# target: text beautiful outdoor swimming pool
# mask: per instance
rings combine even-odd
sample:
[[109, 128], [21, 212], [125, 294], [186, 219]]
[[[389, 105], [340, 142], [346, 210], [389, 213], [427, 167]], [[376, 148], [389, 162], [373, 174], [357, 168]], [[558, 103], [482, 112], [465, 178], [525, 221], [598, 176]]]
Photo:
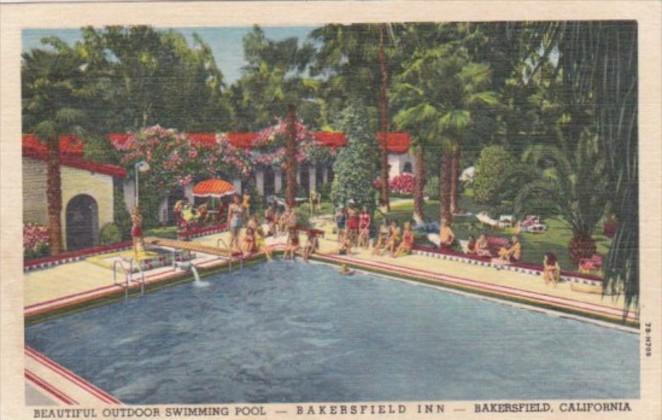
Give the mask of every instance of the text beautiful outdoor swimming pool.
[[165, 289], [122, 303], [103, 306], [32, 325], [25, 330], [27, 344], [127, 403], [325, 402], [330, 401], [614, 398], [635, 398], [639, 396], [638, 335], [418, 285], [359, 273], [348, 277], [338, 274], [336, 268], [318, 264], [274, 262], [207, 277], [208, 287], [197, 287], [189, 283]]

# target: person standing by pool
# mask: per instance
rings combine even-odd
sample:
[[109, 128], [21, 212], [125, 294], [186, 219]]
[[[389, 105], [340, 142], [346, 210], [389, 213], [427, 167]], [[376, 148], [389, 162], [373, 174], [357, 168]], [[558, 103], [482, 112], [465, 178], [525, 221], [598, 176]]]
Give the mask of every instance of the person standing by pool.
[[350, 200], [350, 205], [347, 211], [347, 224], [346, 228], [347, 230], [348, 238], [351, 242], [354, 247], [358, 239], [360, 221], [359, 214], [358, 210], [356, 208], [353, 200]]
[[335, 217], [336, 226], [337, 232], [337, 241], [339, 242], [343, 241], [346, 222], [346, 212], [344, 207], [339, 207], [336, 212]]
[[241, 203], [241, 199], [239, 195], [234, 195], [233, 200], [229, 207], [228, 212], [228, 220], [227, 222], [230, 229], [231, 238], [229, 245], [230, 249], [235, 249], [240, 248], [239, 243], [239, 235], [242, 225], [242, 217], [244, 213], [244, 208]]
[[134, 251], [134, 254], [137, 260], [144, 252], [144, 241], [142, 227], [143, 219], [138, 206], [135, 206], [131, 215], [131, 219], [132, 223], [131, 233]]
[[451, 248], [455, 240], [455, 235], [453, 231], [450, 226], [449, 222], [446, 220], [444, 220], [440, 229], [440, 248]]
[[359, 217], [359, 230], [358, 245], [367, 249], [369, 246], [369, 241], [371, 222], [371, 216], [366, 207], [364, 206], [361, 213]]

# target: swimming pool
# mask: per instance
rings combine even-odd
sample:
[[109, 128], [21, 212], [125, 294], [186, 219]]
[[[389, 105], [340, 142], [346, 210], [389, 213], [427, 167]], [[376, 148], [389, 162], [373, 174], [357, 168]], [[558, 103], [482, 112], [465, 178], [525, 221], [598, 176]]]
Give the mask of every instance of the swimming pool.
[[278, 261], [206, 277], [208, 288], [186, 283], [115, 304], [102, 306], [26, 327], [26, 343], [124, 402], [137, 404], [166, 403], [288, 402], [333, 401], [616, 398], [635, 398], [639, 396], [639, 336], [610, 328], [549, 315], [412, 283], [396, 281], [360, 273], [345, 278], [332, 266]]

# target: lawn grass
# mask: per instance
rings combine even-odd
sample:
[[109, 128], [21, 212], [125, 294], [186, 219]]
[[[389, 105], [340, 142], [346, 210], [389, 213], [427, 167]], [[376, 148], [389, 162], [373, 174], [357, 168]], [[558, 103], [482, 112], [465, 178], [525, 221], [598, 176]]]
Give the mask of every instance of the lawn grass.
[[[543, 221], [548, 227], [546, 232], [537, 234], [531, 233], [520, 233], [523, 253], [522, 260], [527, 263], [542, 264], [545, 252], [552, 252], [556, 255], [563, 270], [577, 271], [577, 267], [572, 263], [568, 251], [568, 245], [572, 237], [572, 232], [569, 225], [558, 217], [548, 218]], [[472, 216], [455, 216], [453, 222], [453, 230], [458, 239], [467, 240], [470, 234], [476, 237], [482, 233], [492, 236], [498, 236], [508, 238], [514, 234], [514, 228], [497, 229], [480, 223]], [[396, 202], [391, 206], [391, 210], [386, 216], [389, 221], [393, 220], [400, 224], [412, 220], [413, 200], [401, 200]], [[474, 204], [469, 194], [460, 196], [459, 207], [464, 211], [468, 211], [474, 214], [489, 208]], [[426, 201], [424, 206], [425, 220], [430, 221], [435, 221], [439, 219], [439, 201]], [[600, 232], [595, 232], [594, 237], [597, 244], [597, 252], [603, 256], [608, 252], [611, 241]], [[381, 223], [384, 216], [378, 212], [375, 218], [376, 223]], [[417, 237], [417, 243], [424, 244], [428, 241], [423, 237]]]

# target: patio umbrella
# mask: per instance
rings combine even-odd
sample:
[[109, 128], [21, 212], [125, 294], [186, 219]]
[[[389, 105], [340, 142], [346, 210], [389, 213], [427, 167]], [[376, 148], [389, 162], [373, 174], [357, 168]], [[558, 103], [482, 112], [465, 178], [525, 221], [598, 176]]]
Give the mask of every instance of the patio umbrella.
[[209, 179], [200, 182], [193, 187], [193, 197], [206, 197], [219, 198], [235, 194], [235, 190], [233, 184], [221, 179]]

